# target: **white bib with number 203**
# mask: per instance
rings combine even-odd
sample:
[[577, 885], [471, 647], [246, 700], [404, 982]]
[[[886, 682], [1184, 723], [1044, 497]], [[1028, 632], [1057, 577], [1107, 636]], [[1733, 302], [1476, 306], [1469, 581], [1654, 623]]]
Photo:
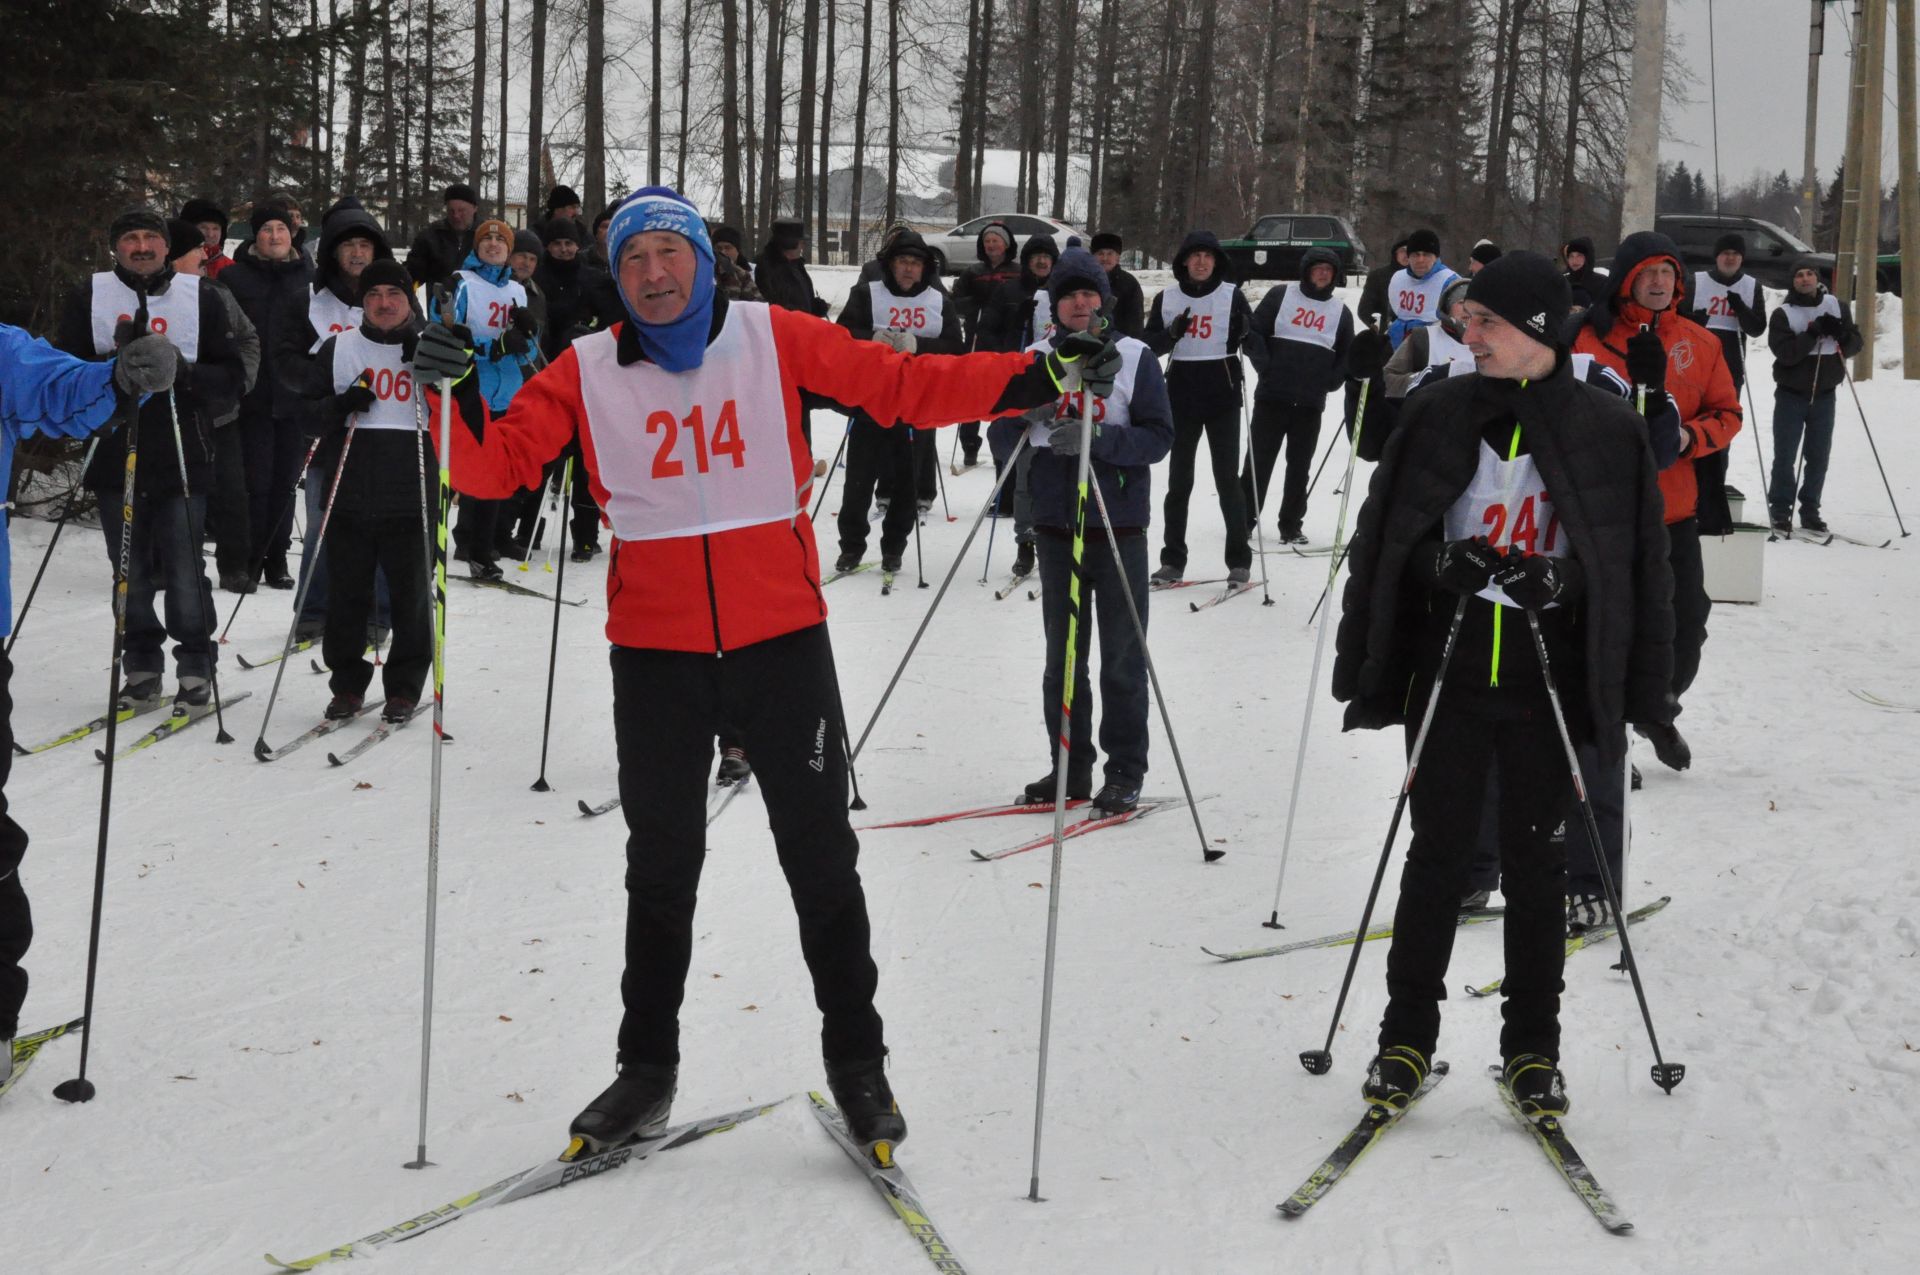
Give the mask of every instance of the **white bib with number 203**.
[[608, 493], [606, 513], [615, 533], [622, 541], [674, 538], [795, 519], [797, 506], [795, 475], [776, 344], [766, 305], [742, 302], [729, 306], [721, 333], [709, 346], [699, 369], [673, 374], [647, 361], [619, 367], [613, 330], [574, 343], [597, 476]]

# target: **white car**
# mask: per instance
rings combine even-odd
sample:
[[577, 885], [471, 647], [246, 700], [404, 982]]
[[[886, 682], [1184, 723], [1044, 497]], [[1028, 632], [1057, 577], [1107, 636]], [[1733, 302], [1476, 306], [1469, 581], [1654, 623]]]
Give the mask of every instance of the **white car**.
[[1080, 236], [1085, 247], [1091, 238], [1076, 227], [1050, 218], [1015, 213], [997, 213], [979, 216], [946, 232], [925, 235], [925, 241], [936, 257], [937, 269], [944, 274], [957, 274], [978, 261], [977, 240], [979, 233], [988, 225], [996, 221], [1005, 223], [1014, 233], [1016, 243], [1014, 252], [1017, 260], [1019, 251], [1033, 235], [1044, 234], [1052, 237], [1058, 249], [1064, 251], [1068, 236]]

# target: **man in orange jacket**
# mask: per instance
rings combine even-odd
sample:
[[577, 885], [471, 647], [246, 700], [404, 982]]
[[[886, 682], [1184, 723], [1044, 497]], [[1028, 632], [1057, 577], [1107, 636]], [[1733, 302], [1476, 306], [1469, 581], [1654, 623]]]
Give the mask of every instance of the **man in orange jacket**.
[[[1675, 635], [1672, 692], [1677, 704], [1697, 675], [1711, 604], [1704, 587], [1697, 510], [1699, 488], [1694, 461], [1726, 449], [1743, 422], [1738, 396], [1719, 341], [1706, 329], [1682, 316], [1685, 276], [1679, 249], [1666, 235], [1638, 231], [1622, 241], [1613, 260], [1610, 294], [1582, 315], [1573, 348], [1626, 376], [1650, 397], [1670, 392], [1681, 415], [1681, 441], [1678, 459], [1659, 474], [1674, 580]], [[1673, 724], [1636, 727], [1653, 745], [1661, 762], [1682, 771], [1690, 765], [1691, 749]]]
[[668, 1120], [679, 1062], [678, 1019], [690, 958], [696, 893], [705, 852], [705, 789], [716, 733], [732, 724], [753, 757], [820, 1010], [827, 1080], [855, 1141], [881, 1162], [907, 1131], [884, 1072], [885, 1051], [855, 837], [847, 821], [845, 731], [826, 624], [818, 551], [806, 506], [815, 466], [803, 429], [803, 394], [821, 394], [878, 420], [926, 427], [997, 416], [1053, 402], [1066, 384], [1109, 393], [1121, 355], [1106, 339], [1083, 335], [1043, 354], [907, 355], [802, 311], [730, 299], [714, 285], [714, 252], [697, 209], [668, 187], [644, 187], [616, 209], [607, 242], [626, 318], [574, 343], [517, 393], [509, 411], [492, 420], [473, 384], [471, 334], [434, 323], [417, 346], [414, 371], [424, 383], [451, 381], [465, 426], [453, 428], [451, 479], [462, 493], [491, 500], [540, 483], [544, 465], [578, 437], [591, 490], [614, 530], [607, 589], [621, 806], [628, 823], [626, 962], [616, 1081], [577, 1117], [570, 1132], [587, 1151], [658, 1135]]

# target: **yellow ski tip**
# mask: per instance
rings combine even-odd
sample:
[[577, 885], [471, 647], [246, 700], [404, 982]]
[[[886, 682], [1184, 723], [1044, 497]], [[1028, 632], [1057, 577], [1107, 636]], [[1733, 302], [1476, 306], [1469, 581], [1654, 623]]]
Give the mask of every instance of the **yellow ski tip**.
[[558, 1158], [563, 1162], [571, 1162], [578, 1158], [586, 1149], [585, 1140], [577, 1136], [570, 1139], [568, 1146]]
[[877, 1166], [884, 1169], [893, 1167], [893, 1151], [892, 1144], [887, 1141], [881, 1141], [874, 1144], [871, 1151], [872, 1159]]

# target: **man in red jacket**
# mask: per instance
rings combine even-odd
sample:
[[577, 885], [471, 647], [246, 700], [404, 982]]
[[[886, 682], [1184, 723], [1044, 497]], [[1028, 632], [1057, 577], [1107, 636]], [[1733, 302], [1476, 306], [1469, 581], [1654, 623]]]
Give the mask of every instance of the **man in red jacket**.
[[[1741, 427], [1742, 415], [1737, 392], [1718, 338], [1682, 314], [1685, 280], [1679, 249], [1667, 236], [1641, 231], [1624, 238], [1613, 260], [1610, 295], [1583, 314], [1573, 348], [1627, 377], [1650, 398], [1670, 392], [1682, 417], [1679, 459], [1659, 473], [1674, 581], [1675, 628], [1672, 693], [1677, 704], [1697, 675], [1711, 606], [1704, 584], [1697, 513], [1699, 487], [1694, 461], [1725, 450]], [[1674, 725], [1636, 726], [1653, 744], [1661, 762], [1682, 771], [1690, 765], [1691, 749]]]
[[678, 1013], [691, 953], [695, 897], [705, 851], [704, 799], [715, 734], [731, 723], [753, 757], [821, 1012], [827, 1079], [854, 1139], [883, 1164], [907, 1131], [888, 1084], [866, 910], [846, 808], [845, 729], [827, 632], [818, 553], [806, 508], [815, 468], [802, 429], [802, 393], [820, 393], [878, 420], [926, 427], [1009, 413], [1053, 401], [1075, 360], [1092, 384], [1119, 356], [1102, 338], [1065, 342], [1052, 354], [906, 355], [803, 312], [729, 299], [714, 286], [713, 250], [697, 210], [670, 188], [648, 187], [627, 198], [614, 215], [607, 241], [627, 319], [572, 344], [493, 421], [473, 385], [469, 336], [436, 323], [421, 336], [414, 367], [424, 383], [451, 379], [466, 428], [453, 430], [452, 480], [460, 492], [490, 500], [539, 483], [544, 464], [578, 436], [591, 488], [614, 530], [608, 588], [614, 714], [623, 812], [628, 820], [628, 916], [618, 1079], [574, 1120], [575, 1153], [657, 1134], [666, 1125], [678, 1067]]

